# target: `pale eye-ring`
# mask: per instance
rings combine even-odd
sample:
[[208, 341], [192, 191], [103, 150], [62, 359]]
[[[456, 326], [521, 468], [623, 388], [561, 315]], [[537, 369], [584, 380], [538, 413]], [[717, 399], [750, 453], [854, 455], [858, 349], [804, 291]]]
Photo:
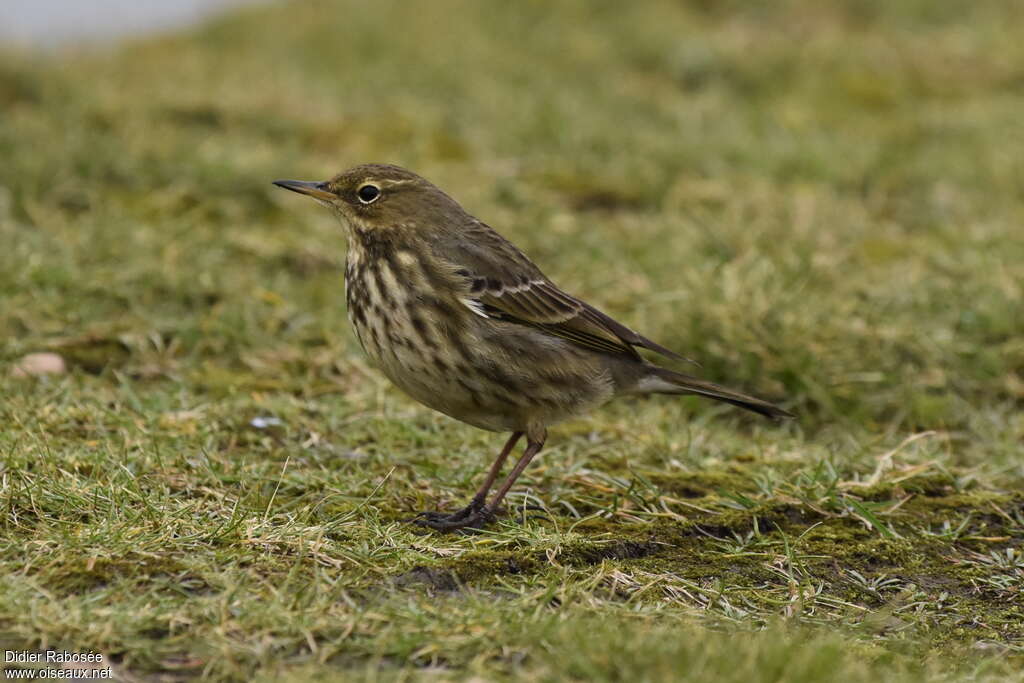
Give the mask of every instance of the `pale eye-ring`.
[[360, 201], [365, 204], [369, 204], [372, 203], [378, 199], [381, 193], [380, 188], [372, 183], [366, 183], [359, 187], [356, 194]]

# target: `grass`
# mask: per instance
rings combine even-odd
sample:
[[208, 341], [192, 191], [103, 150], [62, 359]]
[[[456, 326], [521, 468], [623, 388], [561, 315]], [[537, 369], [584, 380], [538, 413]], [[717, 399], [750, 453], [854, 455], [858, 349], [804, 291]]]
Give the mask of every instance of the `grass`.
[[[584, 3], [444, 3], [299, 3], [242, 10], [198, 29], [109, 49], [44, 56], [8, 52], [0, 62], [0, 362], [0, 509], [0, 638], [5, 649], [65, 648], [103, 652], [125, 679], [490, 679], [583, 680], [1019, 680], [1024, 657], [1024, 317], [1024, 211], [1022, 10], [1011, 2], [854, 1]], [[476, 536], [428, 535], [401, 522], [415, 510], [460, 506], [501, 441], [409, 402], [364, 363], [345, 320], [341, 282], [344, 236], [327, 213], [269, 185], [275, 177], [321, 178], [362, 161], [394, 161], [423, 173], [528, 251], [556, 281], [664, 344], [701, 360], [704, 376], [784, 401], [800, 419], [778, 426], [696, 399], [626, 400], [553, 430], [550, 445], [511, 494], [512, 507], [543, 506]], [[7, 372], [27, 352], [60, 353], [70, 372], [25, 380]]]

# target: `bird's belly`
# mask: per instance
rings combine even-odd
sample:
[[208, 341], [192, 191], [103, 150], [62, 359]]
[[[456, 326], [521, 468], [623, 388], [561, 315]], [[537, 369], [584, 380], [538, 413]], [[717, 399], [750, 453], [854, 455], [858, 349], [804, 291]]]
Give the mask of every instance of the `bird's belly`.
[[536, 425], [548, 425], [582, 413], [608, 400], [614, 392], [610, 378], [592, 358], [560, 340], [516, 325], [511, 332], [478, 324], [471, 318], [459, 320], [460, 324], [443, 326], [430, 323], [436, 319], [426, 312], [409, 306], [389, 311], [388, 322], [349, 315], [357, 337], [371, 362], [403, 392], [426, 406], [474, 426], [493, 431], [522, 431]]

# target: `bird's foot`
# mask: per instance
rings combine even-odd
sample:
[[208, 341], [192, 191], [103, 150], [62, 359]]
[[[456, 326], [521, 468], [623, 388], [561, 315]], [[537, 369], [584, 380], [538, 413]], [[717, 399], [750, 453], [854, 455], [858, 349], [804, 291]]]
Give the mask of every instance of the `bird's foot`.
[[[502, 505], [496, 509], [492, 509], [481, 501], [475, 500], [464, 508], [454, 513], [448, 515], [434, 511], [426, 511], [418, 513], [407, 521], [416, 525], [444, 532], [461, 530], [465, 532], [482, 529], [488, 524], [508, 511]], [[531, 511], [547, 512], [542, 506], [528, 505], [517, 509], [519, 522], [525, 524], [528, 519], [542, 519], [550, 521], [546, 514], [534, 515], [526, 514]]]
[[445, 515], [441, 513], [432, 511], [421, 512], [408, 521], [416, 525], [442, 532], [457, 531], [467, 532], [482, 529], [489, 523], [495, 519], [495, 515], [485, 507], [474, 509], [467, 508], [450, 515]]
[[463, 529], [481, 529], [495, 519], [495, 515], [481, 499], [474, 498], [472, 502], [464, 508], [454, 513], [447, 515], [434, 511], [428, 511], [420, 512], [407, 521], [420, 526], [440, 531], [453, 531]]

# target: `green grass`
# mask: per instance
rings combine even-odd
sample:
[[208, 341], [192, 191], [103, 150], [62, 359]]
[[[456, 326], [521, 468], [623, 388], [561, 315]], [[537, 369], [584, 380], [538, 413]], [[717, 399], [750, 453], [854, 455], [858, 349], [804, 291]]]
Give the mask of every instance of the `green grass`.
[[[104, 652], [123, 676], [226, 679], [444, 679], [813, 681], [1019, 680], [1024, 657], [1024, 167], [1022, 6], [1004, 1], [565, 2], [301, 3], [241, 11], [196, 30], [104, 51], [38, 56], [6, 53], [0, 63], [0, 510], [0, 640], [5, 649], [66, 648]], [[470, 496], [502, 438], [451, 421], [407, 400], [365, 364], [345, 320], [342, 286], [344, 235], [327, 212], [269, 185], [277, 177], [317, 179], [363, 161], [397, 162], [424, 174], [522, 247], [560, 284], [662, 343], [700, 360], [705, 376], [784, 402], [800, 419], [779, 426], [697, 399], [626, 400], [553, 430], [547, 448], [509, 497], [515, 509], [539, 504], [546, 515], [511, 516], [480, 536], [433, 536], [402, 523], [414, 510], [457, 507]], [[70, 373], [35, 379], [12, 378], [7, 368], [35, 350], [62, 354]], [[276, 417], [281, 423], [253, 428], [253, 417]]]

